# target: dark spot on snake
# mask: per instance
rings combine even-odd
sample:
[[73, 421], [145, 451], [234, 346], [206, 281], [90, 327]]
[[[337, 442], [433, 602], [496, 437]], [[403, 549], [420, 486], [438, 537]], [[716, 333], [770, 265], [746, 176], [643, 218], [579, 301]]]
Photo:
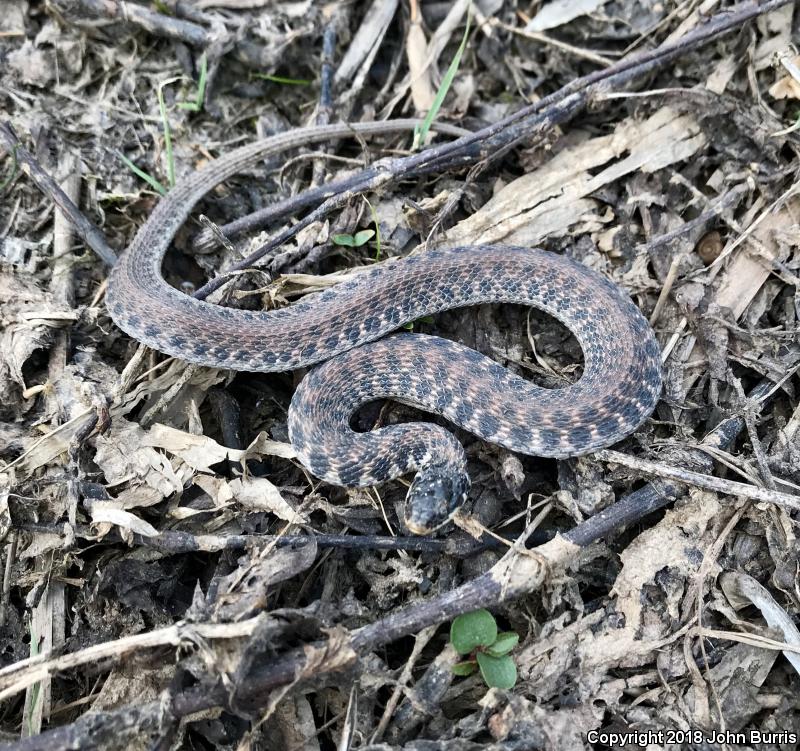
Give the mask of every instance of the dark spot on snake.
[[463, 400], [462, 402], [458, 404], [455, 410], [455, 415], [456, 421], [463, 425], [467, 423], [473, 412], [472, 405]]
[[521, 426], [515, 426], [510, 429], [509, 434], [511, 441], [518, 446], [525, 446], [530, 442], [531, 434], [530, 430]]
[[151, 324], [144, 327], [143, 332], [144, 336], [147, 337], [152, 338], [156, 337], [159, 333], [159, 328], [156, 326]]
[[602, 418], [596, 425], [597, 432], [602, 437], [606, 437], [617, 432], [619, 423], [615, 417], [609, 415]]
[[491, 436], [497, 433], [500, 423], [498, 419], [492, 415], [483, 412], [478, 419], [478, 429], [483, 437]]
[[[336, 472], [339, 482], [347, 486], [355, 486], [359, 484], [359, 480], [362, 474], [362, 468], [359, 466], [350, 465], [345, 467], [339, 468]], [[318, 474], [315, 470], [314, 474]]]
[[588, 446], [591, 442], [591, 433], [587, 428], [578, 426], [579, 427], [573, 427], [570, 431], [570, 440], [573, 446], [577, 447]]
[[383, 478], [388, 477], [390, 467], [390, 463], [389, 459], [385, 457], [381, 457], [374, 462], [372, 468], [372, 474], [377, 478]]
[[[311, 457], [309, 467], [314, 475], [318, 477], [322, 477], [328, 473], [330, 466], [328, 459], [325, 457], [318, 454]], [[340, 471], [339, 476], [342, 481], [344, 481]]]
[[596, 424], [600, 419], [600, 414], [597, 409], [591, 406], [583, 406], [578, 411], [578, 418], [583, 422], [587, 424]]
[[168, 343], [170, 347], [178, 349], [183, 349], [187, 343], [187, 341], [185, 337], [178, 335], [172, 335], [169, 340]]
[[559, 431], [548, 428], [542, 428], [540, 431], [540, 440], [546, 449], [554, 449], [558, 448], [561, 442], [560, 439], [560, 435]]
[[640, 413], [640, 410], [635, 402], [629, 401], [620, 407], [618, 413], [623, 423], [633, 423], [637, 418]]

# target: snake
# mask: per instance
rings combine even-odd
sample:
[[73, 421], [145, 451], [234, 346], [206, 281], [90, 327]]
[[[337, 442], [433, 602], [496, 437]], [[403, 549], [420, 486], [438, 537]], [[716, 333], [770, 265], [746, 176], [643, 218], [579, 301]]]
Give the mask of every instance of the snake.
[[[451, 430], [435, 422], [416, 421], [385, 425], [362, 433], [351, 426], [353, 416], [364, 404], [387, 398], [434, 414], [486, 441], [524, 455], [559, 458], [583, 455], [617, 442], [637, 429], [652, 414], [661, 392], [661, 354], [653, 329], [629, 296], [607, 277], [568, 257], [536, 248], [496, 245], [435, 248], [378, 263], [337, 284], [283, 308], [259, 311], [236, 309], [197, 299], [172, 287], [162, 276], [162, 260], [176, 233], [198, 203], [218, 184], [272, 154], [332, 138], [372, 135], [413, 127], [415, 120], [321, 126], [292, 130], [236, 148], [182, 179], [163, 197], [109, 273], [105, 305], [116, 325], [133, 338], [161, 352], [198, 365], [239, 371], [274, 372], [309, 368], [292, 397], [288, 413], [288, 435], [299, 461], [312, 475], [335, 486], [370, 487], [413, 473], [402, 518], [408, 531], [425, 535], [445, 525], [466, 501], [470, 488], [465, 449]], [[487, 356], [453, 341], [419, 333], [396, 332], [406, 324], [446, 310], [486, 303], [513, 303], [539, 308], [565, 325], [575, 336], [584, 356], [583, 372], [576, 382], [560, 388], [543, 388], [515, 374]]]

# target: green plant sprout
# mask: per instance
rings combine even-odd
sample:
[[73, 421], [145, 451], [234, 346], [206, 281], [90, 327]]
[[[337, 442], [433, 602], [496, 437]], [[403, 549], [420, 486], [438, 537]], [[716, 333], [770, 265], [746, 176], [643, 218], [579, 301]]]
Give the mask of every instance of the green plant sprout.
[[116, 151], [117, 156], [125, 165], [125, 166], [141, 179], [148, 183], [148, 184], [162, 196], [167, 195], [167, 190], [160, 181], [142, 170], [138, 167], [129, 159], [125, 155], [118, 151]]
[[[31, 699], [29, 703], [29, 712], [23, 719], [29, 736], [33, 736], [40, 732], [38, 728], [34, 727], [34, 720], [41, 697], [42, 682], [36, 682], [31, 688]], [[40, 643], [32, 624], [30, 627], [30, 657], [33, 658], [39, 655], [39, 651]]]
[[280, 76], [270, 74], [252, 73], [253, 77], [284, 85], [293, 85], [304, 86], [311, 85], [314, 81], [306, 79], [299, 79]]
[[425, 141], [433, 122], [437, 115], [449, 90], [459, 66], [468, 39], [472, 16], [472, 6], [470, 3], [465, 31], [460, 45], [443, 78], [432, 105], [421, 125], [415, 127], [412, 149], [416, 151]]
[[332, 240], [334, 244], [349, 247], [360, 247], [367, 243], [375, 234], [374, 229], [365, 229], [353, 234], [339, 234], [333, 235]]
[[434, 322], [433, 316], [424, 316], [420, 318], [406, 323], [404, 323], [402, 328], [409, 331], [413, 331], [416, 324], [423, 323], [430, 324]]
[[200, 67], [199, 78], [197, 84], [197, 90], [193, 101], [180, 102], [176, 105], [181, 109], [193, 112], [198, 112], [202, 110], [205, 99], [205, 94], [207, 82], [207, 58], [205, 53], [203, 53], [200, 60]]
[[163, 92], [164, 87], [168, 84], [173, 82], [176, 79], [170, 79], [159, 84], [157, 90], [157, 94], [161, 119], [163, 124], [165, 149], [167, 161], [168, 181], [170, 187], [173, 187], [175, 183], [175, 168], [172, 147], [171, 131], [169, 124]]
[[452, 669], [457, 676], [468, 676], [478, 670], [488, 688], [510, 689], [515, 685], [517, 678], [517, 668], [509, 653], [518, 643], [520, 637], [514, 632], [499, 632], [495, 619], [487, 610], [483, 609], [474, 612], [458, 616], [451, 625], [450, 640], [457, 653], [461, 655], [469, 655], [469, 659], [455, 664]]
[[[172, 146], [172, 139], [168, 116], [163, 90], [167, 86], [181, 78], [171, 78], [159, 83], [157, 90], [160, 116], [164, 134], [164, 139], [167, 162], [167, 174], [169, 186], [175, 186], [175, 167]], [[201, 57], [199, 78], [197, 84], [197, 89], [193, 100], [176, 104], [179, 108], [193, 112], [198, 112], [202, 110], [205, 99], [208, 73], [207, 68], [207, 58], [205, 52]], [[167, 189], [159, 180], [137, 167], [133, 162], [120, 152], [115, 152], [128, 169], [148, 184], [162, 196], [166, 195]]]

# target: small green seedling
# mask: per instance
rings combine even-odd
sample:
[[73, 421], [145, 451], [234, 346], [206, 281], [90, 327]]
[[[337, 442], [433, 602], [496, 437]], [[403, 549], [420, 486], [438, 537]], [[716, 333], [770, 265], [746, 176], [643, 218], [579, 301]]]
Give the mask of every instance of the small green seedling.
[[199, 78], [197, 84], [197, 90], [193, 101], [180, 102], [176, 105], [181, 109], [193, 112], [198, 112], [202, 110], [205, 98], [205, 93], [207, 82], [208, 73], [207, 68], [207, 58], [204, 52], [200, 60], [200, 65]]
[[[30, 736], [38, 735], [40, 728], [34, 725], [34, 717], [36, 717], [38, 704], [42, 698], [41, 690], [42, 686], [42, 682], [37, 682], [31, 686], [30, 700], [27, 703], [27, 712], [23, 720]], [[30, 627], [30, 657], [34, 658], [39, 655], [40, 642], [32, 624]]]
[[453, 672], [459, 676], [468, 676], [479, 670], [484, 681], [489, 688], [511, 689], [517, 681], [517, 668], [509, 653], [519, 641], [519, 636], [514, 632], [498, 632], [497, 624], [493, 616], [485, 608], [474, 612], [458, 616], [451, 625], [450, 640], [456, 651], [461, 655], [470, 655], [468, 659], [453, 666]]
[[285, 85], [307, 86], [313, 84], [313, 80], [305, 79], [300, 79], [269, 74], [255, 73], [250, 74], [255, 78], [266, 80], [275, 83]]
[[163, 91], [164, 87], [177, 79], [171, 79], [158, 85], [157, 92], [157, 97], [159, 105], [159, 110], [163, 126], [164, 134], [164, 141], [165, 153], [167, 161], [167, 174], [170, 188], [175, 185], [175, 167], [172, 149], [172, 144], [171, 131], [169, 123]]
[[412, 149], [417, 150], [423, 144], [451, 86], [457, 71], [469, 37], [472, 14], [472, 6], [470, 3], [466, 25], [461, 43], [443, 78], [431, 107], [422, 124], [415, 128]]
[[353, 235], [349, 234], [339, 234], [333, 235], [332, 240], [334, 244], [349, 247], [360, 247], [367, 243], [375, 235], [375, 231], [372, 229], [366, 229], [358, 232]]
[[154, 177], [140, 169], [129, 159], [125, 155], [118, 151], [116, 151], [117, 156], [125, 165], [129, 169], [141, 179], [148, 183], [148, 184], [162, 196], [165, 196], [168, 192], [161, 182]]
[[[170, 187], [175, 185], [175, 168], [172, 145], [172, 136], [163, 91], [164, 87], [182, 79], [178, 77], [165, 80], [159, 84], [156, 92], [163, 129], [168, 181]], [[208, 73], [207, 66], [207, 58], [204, 52], [201, 58], [199, 78], [195, 95], [193, 101], [177, 103], [178, 108], [194, 112], [198, 112], [202, 110], [204, 104]], [[166, 195], [168, 189], [154, 177], [140, 169], [121, 153], [116, 152], [120, 159], [133, 173], [146, 182], [162, 196]]]
[[423, 323], [430, 324], [434, 322], [434, 318], [431, 316], [424, 316], [414, 321], [411, 321], [405, 324], [404, 324], [402, 328], [409, 331], [413, 331], [416, 324]]

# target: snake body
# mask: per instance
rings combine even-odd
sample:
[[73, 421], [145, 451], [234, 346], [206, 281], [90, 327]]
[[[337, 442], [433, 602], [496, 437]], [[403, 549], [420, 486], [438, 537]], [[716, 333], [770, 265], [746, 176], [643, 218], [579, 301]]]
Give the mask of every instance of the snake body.
[[[525, 454], [554, 457], [576, 456], [614, 443], [637, 428], [655, 407], [661, 389], [660, 351], [650, 326], [623, 291], [599, 274], [567, 258], [536, 249], [502, 246], [473, 246], [430, 251], [378, 265], [338, 285], [284, 309], [258, 312], [229, 309], [191, 298], [168, 286], [160, 271], [162, 259], [174, 235], [197, 202], [216, 185], [268, 153], [354, 132], [385, 132], [387, 123], [298, 130], [235, 150], [177, 185], [160, 203], [110, 273], [107, 306], [116, 324], [131, 336], [160, 351], [202, 365], [248, 371], [282, 371], [320, 364], [303, 379], [291, 402], [288, 421], [290, 439], [301, 462], [317, 477], [340, 486], [370, 486], [416, 471], [409, 495], [405, 522], [412, 531], [426, 533], [446, 520], [465, 498], [469, 486], [464, 451], [452, 433], [435, 424], [412, 422], [359, 433], [349, 426], [353, 414], [363, 403], [387, 397], [433, 412], [488, 441]], [[537, 387], [469, 348], [432, 336], [405, 334], [383, 338], [409, 321], [450, 309], [487, 302], [518, 303], [538, 307], [558, 319], [574, 333], [584, 353], [584, 374], [575, 384], [557, 390]]]

